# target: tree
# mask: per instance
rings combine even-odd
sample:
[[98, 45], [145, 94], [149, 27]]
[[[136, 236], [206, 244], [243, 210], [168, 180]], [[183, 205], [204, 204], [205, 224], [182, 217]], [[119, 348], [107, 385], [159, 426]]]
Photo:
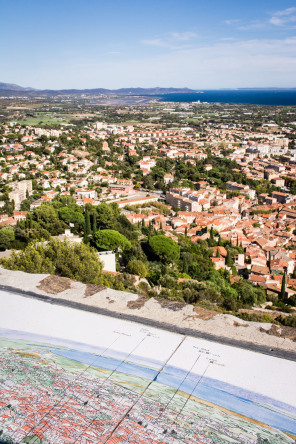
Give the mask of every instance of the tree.
[[100, 205], [96, 207], [96, 211], [97, 227], [100, 228], [106, 229], [110, 229], [114, 228], [114, 224], [119, 216], [120, 215], [120, 211], [117, 204], [111, 204], [101, 203]]
[[24, 199], [21, 203], [20, 209], [22, 210], [20, 211], [28, 211], [30, 210], [31, 202], [29, 199]]
[[149, 240], [149, 245], [154, 255], [161, 261], [165, 263], [170, 263], [174, 262], [178, 260], [180, 256], [180, 247], [176, 242], [169, 238], [164, 235], [154, 235]]
[[214, 231], [213, 226], [211, 226], [210, 231], [210, 239], [213, 240], [214, 240]]
[[266, 294], [264, 290], [259, 286], [255, 287], [252, 283], [245, 280], [241, 280], [233, 285], [232, 288], [236, 290], [238, 299], [242, 303], [251, 306], [255, 304], [260, 304], [266, 301]]
[[37, 221], [43, 228], [46, 228], [54, 223], [58, 221], [58, 217], [57, 213], [51, 203], [42, 203], [40, 206], [35, 208], [33, 212], [33, 219]]
[[86, 208], [84, 218], [84, 240], [86, 241], [88, 240], [91, 233], [90, 215], [88, 209], [89, 208]]
[[102, 263], [95, 249], [83, 243], [73, 243], [71, 244], [66, 241], [62, 242], [56, 239], [49, 242], [49, 247], [53, 255], [53, 260], [55, 267], [55, 274], [77, 280], [81, 282], [97, 284], [100, 283], [102, 268]]
[[284, 274], [282, 280], [280, 296], [280, 299], [283, 300], [285, 299], [286, 289], [286, 271], [285, 269]]
[[67, 224], [71, 223], [79, 227], [83, 227], [84, 222], [84, 218], [82, 213], [73, 208], [65, 206], [58, 209], [58, 214], [60, 219], [64, 221]]
[[147, 269], [145, 265], [141, 260], [133, 259], [127, 265], [127, 271], [131, 274], [137, 275], [142, 278], [145, 278], [147, 275]]
[[94, 235], [94, 240], [96, 247], [100, 250], [114, 250], [119, 247], [122, 251], [126, 248], [130, 248], [131, 244], [126, 237], [117, 231], [108, 229], [97, 231]]
[[97, 230], [97, 225], [96, 212], [93, 213], [92, 222], [92, 228], [94, 234]]
[[227, 250], [226, 262], [226, 266], [231, 267], [233, 264], [232, 258], [229, 250]]
[[32, 217], [33, 221], [37, 222], [36, 228], [42, 228], [48, 231], [52, 235], [58, 235], [64, 232], [68, 225], [61, 220], [59, 220], [57, 212], [51, 203], [43, 203], [42, 205], [34, 209]]
[[46, 256], [45, 251], [45, 245], [38, 245], [38, 249], [34, 244], [29, 244], [24, 251], [19, 252], [13, 251], [11, 255], [8, 259], [2, 259], [1, 263], [3, 267], [12, 270], [18, 270], [31, 273], [54, 274], [55, 269], [52, 261]]
[[70, 243], [56, 239], [52, 239], [46, 244], [42, 243], [30, 244], [23, 251], [17, 252], [13, 252], [9, 259], [1, 259], [1, 263], [5, 268], [13, 270], [20, 270], [29, 273], [47, 273], [70, 278], [86, 283], [99, 284], [102, 278], [102, 264], [96, 251], [91, 247], [82, 243]]
[[5, 249], [9, 248], [10, 243], [14, 240], [15, 240], [15, 235], [13, 230], [8, 228], [2, 228], [0, 231], [0, 249], [6, 250]]

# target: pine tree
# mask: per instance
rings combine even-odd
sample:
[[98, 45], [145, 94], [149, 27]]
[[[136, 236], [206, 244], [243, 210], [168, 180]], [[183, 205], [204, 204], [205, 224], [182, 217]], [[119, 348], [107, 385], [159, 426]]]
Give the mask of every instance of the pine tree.
[[216, 253], [216, 258], [220, 258], [220, 253], [219, 248], [217, 248]]

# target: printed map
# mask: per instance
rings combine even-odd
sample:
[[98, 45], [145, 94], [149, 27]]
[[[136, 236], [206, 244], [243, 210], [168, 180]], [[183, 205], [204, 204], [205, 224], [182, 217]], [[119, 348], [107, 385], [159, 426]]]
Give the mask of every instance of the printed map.
[[281, 359], [200, 339], [180, 335], [130, 322], [47, 303], [14, 294], [7, 296], [0, 290], [0, 442], [42, 444], [85, 443], [108, 444], [122, 443], [139, 444], [153, 443], [182, 444], [242, 443], [249, 444], [286, 444], [295, 442], [296, 430], [296, 400], [294, 379], [296, 362]]

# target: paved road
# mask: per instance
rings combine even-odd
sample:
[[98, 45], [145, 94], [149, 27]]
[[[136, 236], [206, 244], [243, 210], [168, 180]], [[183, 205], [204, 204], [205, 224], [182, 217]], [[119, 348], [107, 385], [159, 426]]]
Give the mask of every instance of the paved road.
[[0, 290], [16, 294], [26, 297], [33, 298], [49, 303], [68, 307], [107, 316], [130, 321], [176, 333], [211, 341], [226, 345], [244, 349], [272, 356], [292, 361], [296, 361], [296, 343], [295, 346], [295, 351], [287, 351], [282, 349], [265, 346], [244, 341], [241, 341], [230, 338], [221, 337], [189, 328], [184, 328], [134, 315], [119, 313], [107, 309], [95, 307], [58, 298], [52, 298], [48, 296], [26, 291], [10, 286], [5, 286], [1, 285]]

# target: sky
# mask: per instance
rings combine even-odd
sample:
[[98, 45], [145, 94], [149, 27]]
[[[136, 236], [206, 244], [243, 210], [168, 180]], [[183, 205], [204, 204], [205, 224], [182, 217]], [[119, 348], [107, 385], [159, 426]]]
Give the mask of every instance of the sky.
[[296, 87], [296, 0], [136, 0], [24, 0], [0, 0], [0, 81], [41, 89], [97, 88], [146, 87], [186, 87], [194, 89], [207, 89], [253, 87]]

